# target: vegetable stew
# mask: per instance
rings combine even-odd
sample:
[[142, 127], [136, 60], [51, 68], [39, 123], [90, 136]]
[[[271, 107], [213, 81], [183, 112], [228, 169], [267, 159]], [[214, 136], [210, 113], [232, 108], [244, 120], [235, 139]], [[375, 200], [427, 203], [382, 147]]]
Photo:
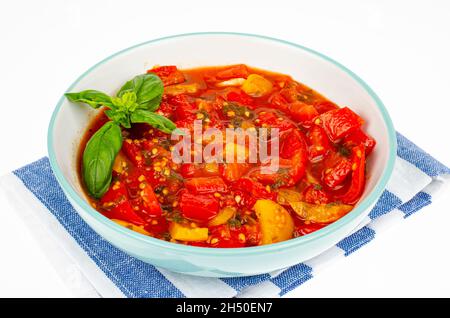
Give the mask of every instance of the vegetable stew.
[[[70, 101], [84, 103], [101, 110], [83, 137], [79, 150], [79, 176], [92, 205], [98, 211], [119, 224], [142, 234], [173, 242], [203, 247], [235, 248], [270, 244], [309, 234], [335, 221], [350, 212], [363, 193], [366, 180], [366, 161], [377, 142], [363, 130], [364, 119], [347, 107], [340, 107], [317, 92], [285, 75], [241, 65], [237, 65], [180, 70], [175, 66], [163, 66], [155, 67], [125, 83], [115, 96], [92, 90], [65, 94]], [[268, 173], [263, 171], [268, 162], [248, 160], [250, 148], [233, 140], [213, 140], [223, 146], [222, 160], [180, 161], [172, 158], [179, 139], [189, 136], [191, 146], [195, 143], [204, 149], [212, 144], [212, 139], [204, 134], [198, 139], [194, 132], [196, 123], [200, 123], [202, 132], [210, 128], [223, 132], [227, 129], [238, 129], [254, 131], [259, 145], [278, 144], [277, 162], [278, 170]], [[195, 145], [187, 157], [191, 159], [197, 155]], [[228, 152], [245, 160], [229, 160]], [[268, 131], [265, 137], [259, 132], [262, 127]], [[175, 131], [179, 131], [178, 139], [172, 138]]]

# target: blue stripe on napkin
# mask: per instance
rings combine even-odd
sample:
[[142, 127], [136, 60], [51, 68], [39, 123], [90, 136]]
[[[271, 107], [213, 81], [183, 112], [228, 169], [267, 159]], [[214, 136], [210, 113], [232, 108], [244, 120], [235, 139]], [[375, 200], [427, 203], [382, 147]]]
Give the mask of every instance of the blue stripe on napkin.
[[425, 173], [432, 177], [444, 174], [450, 174], [450, 169], [435, 159], [423, 150], [421, 149], [401, 134], [397, 132], [397, 143], [398, 147], [397, 152], [398, 156], [414, 165]]
[[20, 178], [28, 189], [42, 202], [93, 260], [112, 282], [128, 297], [183, 297], [182, 293], [154, 267], [136, 259], [119, 250], [103, 239], [84, 222], [70, 204], [58, 184], [52, 172], [48, 159], [46, 157], [13, 172], [16, 176]]
[[352, 253], [375, 238], [375, 231], [365, 226], [342, 240], [336, 245], [344, 251], [346, 257]]
[[421, 192], [417, 193], [411, 200], [405, 203], [398, 207], [399, 210], [405, 213], [405, 217], [407, 217], [418, 211], [432, 202], [432, 198], [430, 194], [421, 191]]
[[375, 205], [371, 212], [370, 211], [369, 216], [372, 220], [381, 216], [391, 211], [396, 207], [402, 204], [402, 202], [396, 195], [391, 192], [387, 190], [385, 190], [378, 201]]

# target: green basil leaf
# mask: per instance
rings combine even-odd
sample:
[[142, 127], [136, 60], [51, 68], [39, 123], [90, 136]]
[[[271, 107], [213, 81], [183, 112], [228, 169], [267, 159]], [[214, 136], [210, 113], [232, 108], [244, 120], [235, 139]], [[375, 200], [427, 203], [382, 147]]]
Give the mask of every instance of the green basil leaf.
[[169, 119], [161, 115], [146, 110], [138, 109], [131, 114], [131, 123], [147, 123], [165, 133], [171, 133], [175, 128], [176, 130], [176, 125]]
[[112, 177], [112, 170], [115, 158], [122, 146], [122, 136], [120, 127], [116, 123], [111, 121], [104, 124], [90, 139], [87, 144], [83, 154], [83, 178], [88, 191], [94, 198], [101, 198], [108, 189], [110, 185]]
[[112, 110], [106, 110], [105, 113], [110, 119], [118, 124], [119, 124], [126, 128], [131, 128], [130, 116], [125, 112], [124, 111]]
[[151, 73], [138, 75], [124, 84], [117, 94], [118, 97], [122, 97], [125, 93], [130, 91], [135, 92], [137, 98], [136, 101], [139, 108], [151, 111], [155, 111], [159, 107], [164, 89], [163, 84], [161, 80], [157, 75]]
[[93, 90], [85, 90], [80, 92], [74, 93], [66, 93], [65, 96], [72, 102], [78, 102], [85, 103], [96, 109], [102, 106], [106, 106], [111, 107], [112, 105], [111, 97], [104, 93], [99, 91]]

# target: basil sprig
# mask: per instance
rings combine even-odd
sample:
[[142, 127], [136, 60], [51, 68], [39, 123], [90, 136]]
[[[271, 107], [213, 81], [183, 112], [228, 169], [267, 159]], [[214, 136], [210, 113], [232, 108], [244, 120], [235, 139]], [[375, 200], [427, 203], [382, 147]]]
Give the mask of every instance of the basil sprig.
[[154, 74], [151, 73], [139, 75], [124, 84], [117, 94], [117, 96], [121, 98], [125, 95], [130, 92], [134, 92], [136, 95], [136, 103], [138, 104], [138, 108], [141, 109], [147, 110], [152, 112], [158, 109], [160, 104], [163, 92], [163, 83], [159, 77]]
[[108, 108], [105, 113], [111, 121], [103, 125], [89, 140], [83, 154], [83, 179], [90, 195], [96, 198], [101, 198], [109, 188], [111, 181], [114, 161], [121, 148], [123, 140], [120, 127], [130, 128], [132, 123], [146, 123], [165, 133], [171, 133], [177, 126], [169, 119], [154, 112], [159, 108], [164, 88], [161, 78], [152, 73], [137, 76], [124, 84], [114, 97], [96, 90], [86, 90], [76, 93], [66, 93], [65, 96], [72, 102], [84, 103], [96, 109], [103, 106]]
[[91, 195], [96, 198], [100, 198], [108, 189], [110, 185], [112, 176], [112, 170], [115, 159], [122, 146], [122, 136], [120, 127], [113, 121], [109, 121], [102, 126], [90, 139], [86, 145], [83, 155], [83, 176], [85, 184]]
[[146, 110], [141, 109], [137, 109], [137, 110], [133, 112], [130, 119], [132, 123], [148, 123], [161, 131], [166, 133], [170, 133], [176, 129], [176, 125], [172, 121], [165, 117], [156, 113]]

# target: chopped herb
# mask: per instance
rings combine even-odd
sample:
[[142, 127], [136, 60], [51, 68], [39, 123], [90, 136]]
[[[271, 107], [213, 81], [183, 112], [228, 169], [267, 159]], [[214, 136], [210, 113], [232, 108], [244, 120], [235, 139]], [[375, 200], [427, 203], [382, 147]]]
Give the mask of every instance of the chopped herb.
[[166, 139], [162, 139], [164, 140], [160, 140], [158, 144], [166, 150], [170, 150], [170, 146], [171, 146], [170, 140]]
[[154, 193], [158, 194], [161, 193], [165, 186], [163, 185], [158, 185], [158, 186], [154, 188]]
[[343, 146], [339, 146], [338, 149], [338, 151], [341, 155], [345, 157], [349, 157], [351, 152], [350, 151], [347, 147]]
[[230, 122], [234, 127], [241, 127], [241, 125], [243, 121], [243, 119], [239, 117], [237, 117], [233, 118]]
[[146, 150], [142, 150], [141, 152], [143, 156], [145, 164], [145, 165], [149, 166], [151, 165], [153, 161], [152, 154], [150, 151]]
[[176, 223], [181, 223], [184, 219], [181, 214], [180, 211], [176, 210], [171, 212], [170, 212], [167, 217], [170, 221], [172, 221]]
[[322, 190], [322, 186], [319, 184], [313, 184], [314, 189], [317, 190]]
[[171, 236], [169, 232], [164, 232], [162, 235], [162, 239], [167, 240], [165, 241], [169, 241], [171, 240]]
[[169, 179], [182, 181], [184, 180], [182, 176], [181, 175], [177, 173], [172, 170], [171, 169]]
[[[252, 119], [254, 116], [254, 112], [248, 108], [244, 106], [242, 106], [234, 102], [228, 102], [227, 104], [223, 106], [222, 111], [225, 115], [230, 111], [234, 112], [236, 116], [240, 117], [244, 117], [248, 119]], [[247, 114], [248, 116], [245, 115]]]
[[240, 220], [238, 215], [234, 218], [233, 218], [228, 221], [228, 225], [232, 228], [240, 228], [242, 224], [241, 220]]

